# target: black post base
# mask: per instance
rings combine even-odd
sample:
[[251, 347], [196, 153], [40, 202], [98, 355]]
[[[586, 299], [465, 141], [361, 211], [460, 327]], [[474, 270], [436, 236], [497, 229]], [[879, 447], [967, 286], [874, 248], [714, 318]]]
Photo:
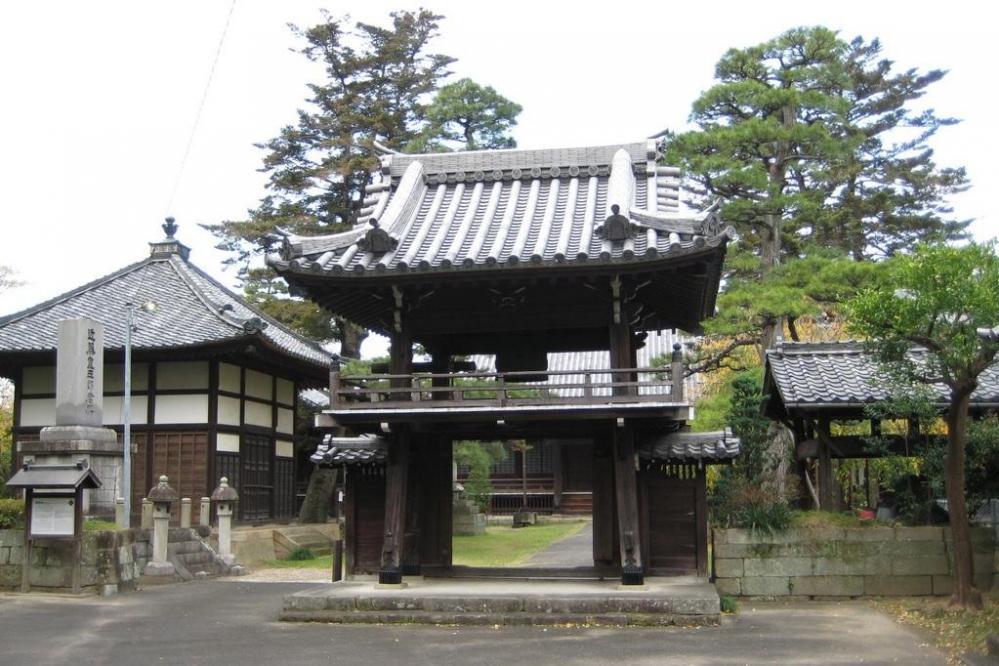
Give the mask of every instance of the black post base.
[[631, 565], [633, 566], [623, 566], [621, 582], [622, 585], [644, 585], [644, 573], [643, 568]]
[[379, 570], [379, 584], [386, 584], [397, 585], [402, 583], [402, 573], [400, 569], [394, 567], [386, 569]]

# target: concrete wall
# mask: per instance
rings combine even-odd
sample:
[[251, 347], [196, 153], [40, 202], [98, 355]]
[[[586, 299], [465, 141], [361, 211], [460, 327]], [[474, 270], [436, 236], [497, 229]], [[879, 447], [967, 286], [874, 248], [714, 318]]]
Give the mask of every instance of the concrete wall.
[[[829, 528], [795, 529], [771, 535], [740, 529], [715, 529], [712, 536], [715, 583], [719, 594], [752, 597], [761, 596], [848, 597], [894, 595], [917, 596], [950, 594], [953, 586], [953, 552], [949, 529], [938, 527], [871, 527], [860, 528]], [[981, 590], [990, 590], [999, 565], [992, 530], [976, 528], [972, 530], [976, 586]]]
[[[116, 585], [127, 588], [133, 586], [141, 574], [149, 558], [151, 550], [148, 530], [134, 529], [122, 531], [90, 531], [84, 533], [82, 547], [81, 586], [86, 587]], [[36, 542], [32, 552], [30, 582], [33, 588], [70, 588], [72, 584], [73, 548], [72, 543], [54, 542]], [[19, 588], [21, 584], [24, 541], [23, 529], [13, 530], [0, 530], [0, 588]]]

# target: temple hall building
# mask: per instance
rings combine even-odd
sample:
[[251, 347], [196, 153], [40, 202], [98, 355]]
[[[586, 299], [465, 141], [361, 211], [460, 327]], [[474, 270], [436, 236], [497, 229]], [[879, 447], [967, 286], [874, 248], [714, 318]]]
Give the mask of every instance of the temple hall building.
[[[88, 316], [105, 326], [103, 419], [122, 436], [125, 332], [130, 306], [134, 312], [135, 327], [132, 334], [131, 408], [133, 517], [137, 517], [141, 499], [163, 473], [182, 497], [208, 497], [222, 475], [239, 491], [238, 521], [251, 522], [292, 519], [296, 511], [296, 477], [295, 446], [297, 396], [301, 389], [323, 385], [328, 381], [329, 353], [248, 304], [189, 261], [189, 249], [175, 238], [176, 224], [168, 218], [163, 239], [150, 244], [149, 257], [29, 309], [0, 318], [0, 375], [14, 382], [14, 433], [16, 463], [31, 457], [40, 445], [38, 431], [56, 423], [55, 386], [58, 321]], [[102, 479], [103, 485], [121, 489], [121, 479]]]

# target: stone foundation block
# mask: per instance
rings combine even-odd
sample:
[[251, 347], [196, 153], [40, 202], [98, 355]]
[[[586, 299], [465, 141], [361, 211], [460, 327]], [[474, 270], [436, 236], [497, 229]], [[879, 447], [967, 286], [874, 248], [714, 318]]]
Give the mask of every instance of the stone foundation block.
[[715, 585], [717, 591], [719, 595], [730, 596], [740, 596], [743, 594], [742, 587], [742, 579], [738, 578], [716, 578]]
[[715, 568], [714, 574], [719, 577], [730, 578], [740, 577], [744, 575], [744, 567], [742, 559], [728, 559], [716, 557], [714, 564]]
[[753, 556], [753, 547], [746, 544], [726, 544], [718, 545], [716, 544], [713, 551], [715, 558], [724, 559], [744, 558]]
[[919, 527], [901, 527], [895, 528], [895, 541], [942, 541], [944, 537], [944, 531], [942, 527], [926, 526]]
[[844, 531], [845, 541], [880, 542], [892, 541], [894, 538], [894, 529], [890, 527], [873, 527], [847, 528]]
[[935, 556], [931, 557], [908, 557], [895, 559], [892, 563], [892, 574], [897, 576], [916, 575], [924, 575], [947, 574], [949, 571], [948, 558], [944, 556]]
[[924, 596], [933, 594], [932, 576], [867, 576], [864, 580], [864, 591], [865, 595], [882, 596]]
[[788, 577], [750, 577], [742, 579], [742, 594], [746, 596], [786, 596], [790, 594], [791, 590]]
[[751, 559], [744, 560], [744, 576], [796, 576], [809, 575], [813, 574], [812, 558], [793, 558]]
[[850, 596], [861, 596], [864, 592], [864, 577], [860, 576], [804, 576], [791, 578], [790, 583], [792, 596], [833, 596], [837, 597]]

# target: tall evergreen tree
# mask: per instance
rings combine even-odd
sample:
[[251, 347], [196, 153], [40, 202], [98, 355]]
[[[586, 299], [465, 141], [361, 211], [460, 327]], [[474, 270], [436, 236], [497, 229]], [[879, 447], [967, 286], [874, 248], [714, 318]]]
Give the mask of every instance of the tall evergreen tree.
[[682, 167], [691, 182], [692, 203], [701, 206], [714, 197], [723, 199], [722, 216], [739, 230], [740, 240], [730, 255], [727, 291], [738, 298], [722, 296], [718, 307], [737, 306], [750, 293], [754, 303], [768, 302], [767, 309], [749, 308], [739, 324], [740, 312], [730, 313], [721, 334], [731, 336], [738, 345], [758, 345], [761, 351], [773, 345], [788, 318], [800, 309], [802, 291], [788, 290], [774, 272], [780, 264], [803, 256], [813, 247], [833, 248], [857, 260], [900, 251], [921, 240], [947, 240], [960, 237], [967, 223], [946, 219], [945, 196], [966, 186], [964, 169], [938, 169], [927, 142], [939, 128], [956, 121], [936, 116], [932, 110], [917, 112], [909, 108], [944, 71], [894, 73], [892, 61], [880, 59], [881, 43], [858, 38], [848, 43], [826, 28], [796, 28], [760, 45], [728, 51], [716, 66], [716, 84], [695, 101], [690, 119], [698, 129], [678, 134], [666, 133], [666, 161]]
[[350, 227], [361, 207], [364, 188], [380, 168], [374, 143], [407, 153], [437, 146], [440, 139], [449, 139], [456, 123], [466, 129], [474, 147], [488, 147], [513, 142], [505, 133], [513, 125], [521, 107], [467, 79], [439, 88], [455, 59], [429, 51], [442, 17], [426, 10], [394, 12], [388, 27], [352, 22], [324, 13], [322, 22], [308, 29], [292, 28], [305, 44], [299, 52], [325, 68], [325, 80], [309, 85], [308, 107], [299, 110], [297, 123], [283, 127], [277, 137], [257, 146], [266, 151], [262, 171], [268, 174], [267, 193], [247, 218], [205, 226], [219, 238], [218, 248], [234, 253], [231, 262], [239, 265], [246, 295], [267, 312], [306, 335], [321, 340], [340, 339], [342, 355], [356, 358], [366, 332], [344, 320], [336, 320], [313, 303], [289, 297], [286, 285], [268, 268], [256, 266], [255, 259], [277, 249], [276, 229], [302, 235], [333, 233]]

